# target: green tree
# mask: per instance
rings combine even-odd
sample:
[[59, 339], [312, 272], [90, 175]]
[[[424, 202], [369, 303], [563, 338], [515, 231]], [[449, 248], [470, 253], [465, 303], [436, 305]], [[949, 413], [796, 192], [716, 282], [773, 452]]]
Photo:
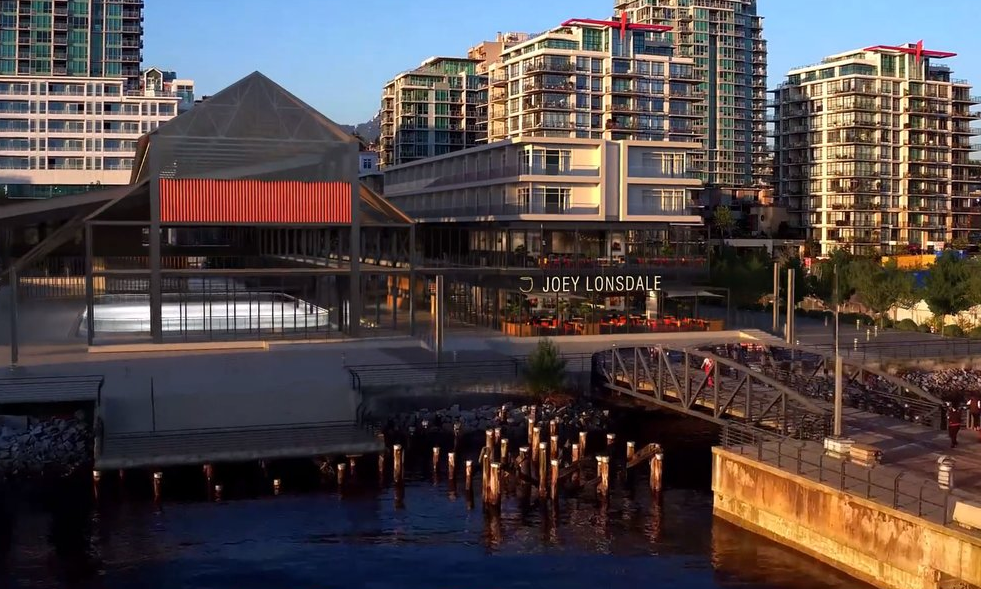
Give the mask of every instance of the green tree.
[[860, 259], [852, 262], [848, 269], [850, 285], [854, 287], [856, 292], [866, 306], [880, 322], [886, 313], [902, 300], [906, 300], [913, 289], [913, 276], [900, 270], [895, 261], [891, 261], [885, 265], [880, 264], [871, 259]]
[[723, 235], [731, 238], [733, 230], [735, 226], [735, 218], [730, 208], [726, 206], [718, 206], [714, 212], [714, 223], [716, 227]]
[[968, 297], [968, 284], [970, 264], [962, 259], [953, 250], [948, 250], [938, 257], [936, 261], [929, 269], [924, 281], [923, 298], [934, 317], [936, 328], [942, 329], [945, 315], [955, 315], [969, 308], [970, 304]]
[[[967, 277], [965, 287], [965, 294], [969, 308], [974, 308], [981, 305], [981, 260], [976, 258], [971, 260], [967, 264]], [[975, 311], [974, 322], [977, 323], [977, 316]]]
[[561, 391], [565, 384], [567, 361], [561, 357], [558, 349], [550, 339], [543, 337], [529, 357], [525, 371], [526, 381], [531, 392], [540, 398], [545, 397], [553, 393]]
[[758, 304], [761, 298], [773, 290], [772, 277], [772, 262], [767, 254], [763, 251], [741, 255], [733, 248], [725, 246], [721, 248], [719, 253], [713, 260], [711, 272], [711, 281], [713, 286], [729, 289], [733, 304], [741, 306]]
[[[840, 302], [846, 301], [855, 290], [850, 281], [851, 273], [848, 269], [856, 258], [848, 251], [840, 248], [831, 252], [828, 259], [815, 263], [812, 267], [812, 276], [809, 286], [809, 290], [812, 295], [824, 301], [827, 306], [833, 308]], [[838, 274], [838, 291], [836, 296], [835, 287], [835, 270]]]

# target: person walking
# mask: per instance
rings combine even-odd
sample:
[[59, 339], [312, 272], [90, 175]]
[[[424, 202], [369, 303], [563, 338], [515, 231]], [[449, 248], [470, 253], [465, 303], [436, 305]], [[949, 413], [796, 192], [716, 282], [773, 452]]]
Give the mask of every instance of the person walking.
[[968, 425], [969, 429], [973, 429], [975, 431], [981, 431], [981, 399], [975, 394], [970, 397], [968, 404]]
[[961, 425], [961, 412], [959, 408], [948, 402], [947, 405], [947, 428], [951, 443], [951, 448], [956, 448], [958, 435]]
[[712, 376], [712, 372], [714, 365], [713, 360], [709, 358], [704, 358], [702, 365], [702, 369], [707, 377], [707, 385], [710, 387], [714, 386], [714, 380]]

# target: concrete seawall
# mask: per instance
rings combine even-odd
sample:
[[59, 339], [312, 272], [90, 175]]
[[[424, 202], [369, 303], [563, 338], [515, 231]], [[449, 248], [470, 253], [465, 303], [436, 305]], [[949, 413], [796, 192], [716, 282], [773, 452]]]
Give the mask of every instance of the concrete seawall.
[[924, 520], [719, 448], [713, 448], [713, 474], [714, 510], [716, 515], [744, 528], [794, 548], [875, 586], [893, 589], [939, 589], [949, 587], [981, 586], [981, 538]]

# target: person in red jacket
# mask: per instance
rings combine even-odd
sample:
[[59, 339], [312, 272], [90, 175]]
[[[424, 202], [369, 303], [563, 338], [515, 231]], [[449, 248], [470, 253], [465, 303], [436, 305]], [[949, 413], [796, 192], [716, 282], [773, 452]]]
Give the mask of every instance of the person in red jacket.
[[968, 428], [977, 431], [981, 430], [981, 400], [976, 394], [971, 396], [968, 402]]
[[947, 403], [947, 426], [952, 448], [956, 448], [958, 434], [961, 427], [961, 410], [950, 403]]

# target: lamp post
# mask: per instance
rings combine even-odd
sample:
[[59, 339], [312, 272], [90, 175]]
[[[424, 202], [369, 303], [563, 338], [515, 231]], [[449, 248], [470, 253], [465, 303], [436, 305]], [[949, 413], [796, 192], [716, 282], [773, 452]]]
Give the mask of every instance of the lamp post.
[[835, 372], [834, 408], [833, 427], [833, 437], [839, 440], [842, 436], [843, 389], [842, 366], [842, 360], [839, 345], [839, 339], [840, 325], [839, 321], [840, 311], [840, 301], [838, 267], [837, 261], [835, 262], [834, 271], [834, 293], [835, 303], [834, 326], [834, 350]]

